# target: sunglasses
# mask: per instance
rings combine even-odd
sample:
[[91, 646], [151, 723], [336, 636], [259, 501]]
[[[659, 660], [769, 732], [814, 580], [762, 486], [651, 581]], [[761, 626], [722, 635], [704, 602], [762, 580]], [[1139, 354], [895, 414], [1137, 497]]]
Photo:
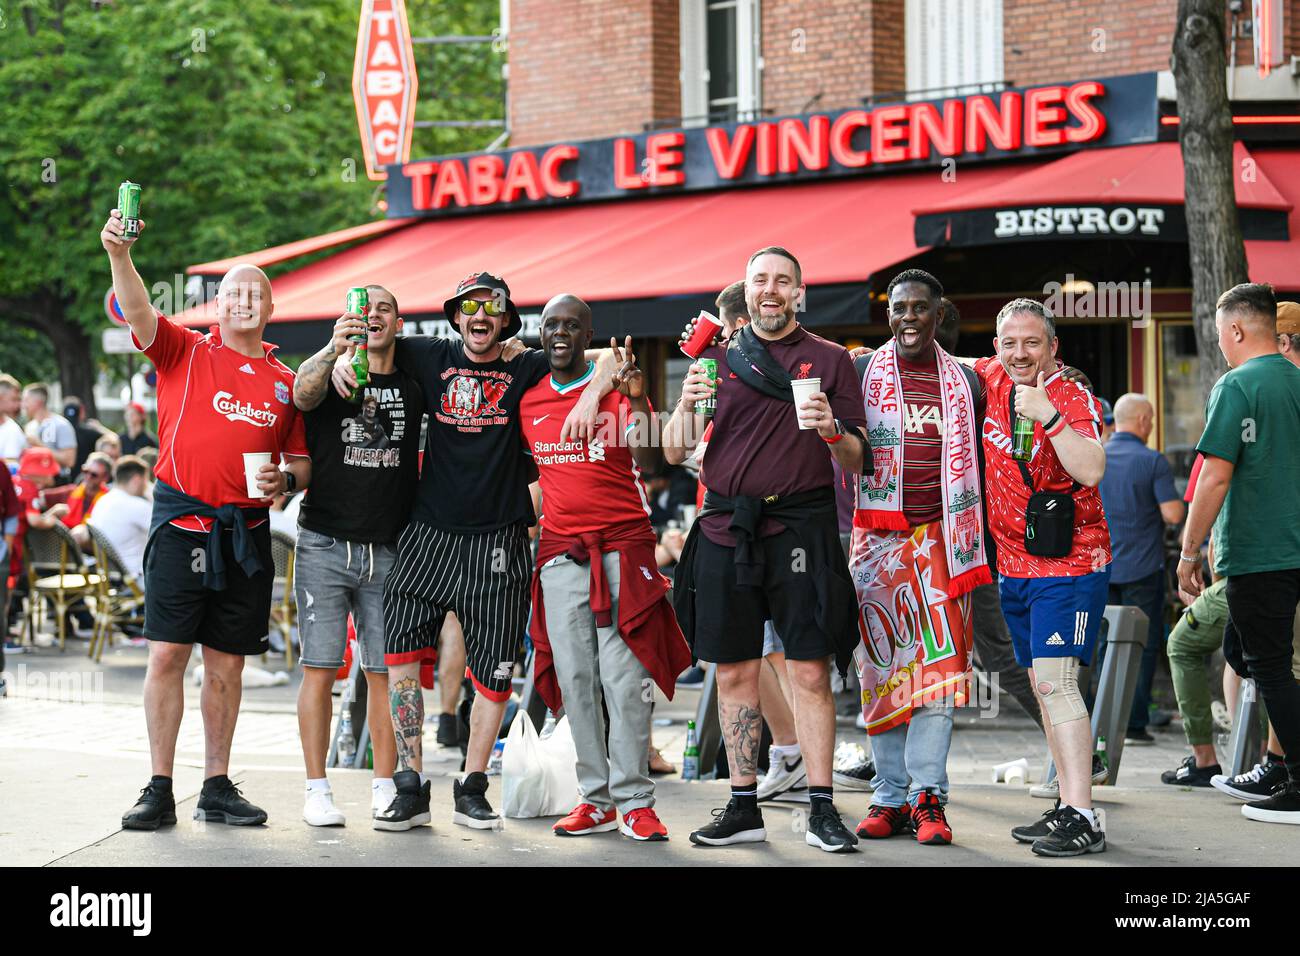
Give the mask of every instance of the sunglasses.
[[504, 314], [506, 310], [494, 300], [485, 301], [467, 298], [461, 300], [459, 307], [460, 312], [465, 316], [475, 316], [481, 306], [485, 315], [495, 317]]
[[109, 475], [105, 472], [100, 472], [92, 470], [84, 470], [83, 468], [82, 474], [102, 480], [106, 479]]

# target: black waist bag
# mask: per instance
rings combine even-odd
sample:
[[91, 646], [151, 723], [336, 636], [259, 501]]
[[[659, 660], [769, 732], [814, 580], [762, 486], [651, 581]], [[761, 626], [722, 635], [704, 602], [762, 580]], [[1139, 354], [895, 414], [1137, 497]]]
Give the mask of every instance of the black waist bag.
[[[1017, 459], [1022, 478], [1032, 492], [1025, 513], [1025, 549], [1030, 555], [1049, 558], [1059, 558], [1068, 556], [1072, 550], [1075, 507], [1073, 494], [1081, 486], [1074, 481], [1070, 492], [1035, 491], [1029, 472], [1025, 464]], [[1009, 397], [1009, 425], [1014, 432], [1015, 415], [1013, 402], [1015, 388], [1013, 384]]]

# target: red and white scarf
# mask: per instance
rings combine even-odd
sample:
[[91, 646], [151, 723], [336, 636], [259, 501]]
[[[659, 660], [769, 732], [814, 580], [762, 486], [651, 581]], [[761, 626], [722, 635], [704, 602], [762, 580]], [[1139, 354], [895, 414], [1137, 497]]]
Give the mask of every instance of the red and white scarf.
[[[943, 436], [941, 479], [943, 538], [946, 543], [951, 585], [950, 596], [956, 597], [992, 580], [984, 547], [984, 520], [977, 452], [980, 437], [976, 413], [976, 399], [960, 364], [935, 344], [942, 410]], [[878, 531], [908, 531], [910, 526], [903, 512], [904, 425], [902, 388], [895, 343], [892, 339], [872, 354], [863, 382], [864, 403], [875, 473], [861, 476], [856, 495], [854, 525]]]

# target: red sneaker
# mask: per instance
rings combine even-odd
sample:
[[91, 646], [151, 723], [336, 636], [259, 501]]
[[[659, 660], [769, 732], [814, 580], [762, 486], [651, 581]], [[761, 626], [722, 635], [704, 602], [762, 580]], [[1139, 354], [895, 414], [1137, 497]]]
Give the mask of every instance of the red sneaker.
[[566, 836], [586, 835], [592, 833], [612, 831], [618, 827], [617, 814], [613, 809], [603, 811], [590, 804], [581, 804], [554, 825], [553, 830], [557, 835]]
[[620, 833], [639, 841], [668, 841], [668, 831], [659, 819], [653, 809], [648, 807], [633, 810], [624, 816], [620, 829]]
[[943, 807], [934, 791], [927, 790], [920, 795], [916, 804], [912, 809], [911, 819], [916, 832], [917, 841], [922, 844], [931, 845], [947, 845], [952, 843], [953, 833], [947, 822]]
[[907, 807], [889, 807], [872, 805], [869, 810], [867, 816], [858, 826], [856, 831], [857, 835], [864, 838], [883, 839], [906, 831], [911, 825], [911, 816]]

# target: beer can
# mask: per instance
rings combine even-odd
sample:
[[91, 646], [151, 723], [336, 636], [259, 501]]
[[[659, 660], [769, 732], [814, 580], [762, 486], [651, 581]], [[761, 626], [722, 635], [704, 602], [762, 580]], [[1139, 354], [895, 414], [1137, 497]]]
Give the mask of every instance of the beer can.
[[1033, 420], [1024, 416], [1016, 415], [1013, 432], [1012, 455], [1013, 459], [1028, 462], [1032, 456], [1035, 424]]
[[[355, 287], [349, 289], [347, 293], [345, 311], [366, 318], [369, 310], [368, 293], [366, 287]], [[359, 343], [366, 340], [365, 335], [355, 335], [350, 338]]]
[[125, 181], [120, 184], [117, 207], [124, 222], [124, 238], [131, 239], [139, 238], [139, 221], [142, 189], [140, 185], [129, 181]]
[[700, 400], [695, 403], [695, 413], [707, 417], [712, 417], [716, 408], [717, 402], [716, 396], [718, 381], [718, 368], [717, 361], [713, 359], [697, 359], [696, 364], [703, 368], [710, 379], [714, 394], [708, 399]]

